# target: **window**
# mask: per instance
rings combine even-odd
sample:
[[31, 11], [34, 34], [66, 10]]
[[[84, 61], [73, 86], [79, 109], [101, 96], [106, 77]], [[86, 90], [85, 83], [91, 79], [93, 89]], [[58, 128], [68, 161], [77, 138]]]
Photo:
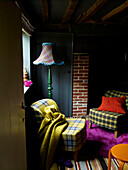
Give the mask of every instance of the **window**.
[[24, 89], [24, 93], [27, 93], [25, 92], [29, 89], [29, 85], [30, 86], [32, 82], [31, 81], [27, 81], [31, 79], [30, 64], [30, 35], [22, 29], [22, 42], [23, 58], [23, 73]]
[[23, 30], [22, 33], [22, 40], [23, 54], [23, 67], [27, 72], [28, 76], [28, 80], [31, 79], [30, 66], [30, 35]]

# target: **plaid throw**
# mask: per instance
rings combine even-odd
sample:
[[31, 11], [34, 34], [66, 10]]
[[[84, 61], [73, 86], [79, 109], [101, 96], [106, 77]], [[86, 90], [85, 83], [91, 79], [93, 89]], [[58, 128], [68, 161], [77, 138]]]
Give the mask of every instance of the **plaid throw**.
[[64, 147], [62, 148], [66, 151], [76, 151], [80, 149], [85, 142], [86, 140], [86, 124], [85, 119], [79, 118], [66, 118], [66, 120], [67, 120], [69, 124], [65, 131], [62, 134], [62, 143]]
[[[91, 110], [90, 108], [89, 115], [89, 122], [93, 123], [99, 126], [107, 128], [113, 130], [117, 130], [122, 127], [127, 125], [128, 119], [128, 115], [126, 114], [117, 113], [105, 111], [98, 111], [97, 108], [92, 108]], [[114, 90], [110, 90], [105, 93], [106, 98], [107, 97], [118, 97], [125, 96], [126, 98], [126, 105], [128, 109], [128, 93], [116, 91]]]

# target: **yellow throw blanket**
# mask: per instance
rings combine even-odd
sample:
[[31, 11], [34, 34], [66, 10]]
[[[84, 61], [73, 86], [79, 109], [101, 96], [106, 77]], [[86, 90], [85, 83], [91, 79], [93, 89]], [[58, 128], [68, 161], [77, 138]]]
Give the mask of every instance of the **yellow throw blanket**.
[[[66, 120], [65, 115], [59, 112], [56, 112], [55, 104], [50, 106], [46, 107], [44, 111], [46, 112], [46, 114], [40, 126], [39, 132], [39, 136], [42, 141], [41, 147], [40, 150], [42, 164], [41, 166], [42, 170], [48, 170], [53, 169], [53, 167], [51, 167], [53, 162], [53, 159], [55, 155], [55, 152], [57, 148], [58, 143], [62, 133], [65, 129], [67, 127], [68, 123]], [[53, 165], [55, 168], [55, 164], [53, 164]]]

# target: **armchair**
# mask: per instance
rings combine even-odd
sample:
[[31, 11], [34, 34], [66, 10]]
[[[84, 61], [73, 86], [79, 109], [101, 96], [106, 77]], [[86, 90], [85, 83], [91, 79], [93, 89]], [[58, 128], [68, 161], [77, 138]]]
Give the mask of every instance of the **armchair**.
[[[57, 146], [62, 150], [67, 151], [71, 151], [73, 152], [74, 160], [77, 160], [77, 151], [82, 148], [82, 147], [86, 140], [86, 120], [82, 118], [66, 118], [67, 123], [68, 121], [68, 125], [66, 128], [62, 133], [59, 143], [60, 146]], [[51, 99], [44, 99], [37, 101], [31, 105], [32, 112], [31, 112], [33, 116], [33, 120], [31, 121], [36, 122], [32, 125], [36, 128], [35, 132], [38, 133], [39, 128], [44, 118], [46, 113], [45, 110], [46, 107], [54, 105], [57, 112], [60, 112], [59, 108], [55, 101]]]
[[110, 90], [106, 92], [104, 96], [109, 97], [120, 97], [125, 96], [125, 98], [126, 114], [111, 112], [113, 111], [108, 111], [98, 110], [98, 108], [94, 108], [90, 109], [89, 114], [89, 128], [91, 128], [93, 123], [94, 124], [95, 124], [102, 127], [107, 128], [114, 131], [115, 137], [116, 138], [117, 138], [119, 129], [120, 129], [127, 126], [128, 128], [128, 93], [124, 92], [122, 92], [114, 90]]

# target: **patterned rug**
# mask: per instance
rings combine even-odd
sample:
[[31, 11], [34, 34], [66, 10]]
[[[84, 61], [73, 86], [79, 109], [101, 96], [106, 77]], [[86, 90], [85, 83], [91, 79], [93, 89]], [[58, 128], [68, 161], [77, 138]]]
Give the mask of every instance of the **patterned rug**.
[[89, 129], [89, 122], [87, 119], [86, 123], [87, 135], [87, 139], [85, 145], [85, 152], [87, 149], [88, 153], [89, 151], [97, 156], [102, 156], [100, 157], [108, 158], [108, 153], [109, 151], [114, 145], [123, 143], [128, 144], [128, 129], [125, 129], [119, 132], [119, 134], [118, 138], [115, 138], [114, 136], [114, 132], [110, 130], [99, 127], [93, 124], [92, 127], [92, 129]]
[[[71, 161], [73, 165], [73, 167], [72, 168], [62, 167], [63, 166], [59, 167], [59, 170], [107, 170], [108, 160], [107, 158], [98, 158], [100, 159], [95, 158], [94, 160], [90, 160], [82, 161], [77, 162]], [[115, 159], [111, 159], [111, 170], [118, 170], [119, 166], [119, 161]], [[123, 170], [128, 170], [128, 167], [125, 163]]]
[[[86, 123], [87, 135], [87, 139], [84, 146], [82, 148], [78, 153], [78, 162], [76, 162], [72, 161], [73, 167], [71, 168], [67, 168], [63, 166], [60, 167], [60, 170], [107, 170], [108, 160], [108, 155], [109, 149], [110, 149], [115, 145], [121, 143], [127, 143], [128, 145], [128, 130], [126, 129], [121, 132], [120, 130], [119, 135], [118, 139], [114, 137], [114, 135], [113, 131], [99, 127], [93, 124], [92, 129], [89, 129], [89, 122], [87, 119]], [[111, 164], [111, 170], [118, 170], [119, 166], [119, 161], [115, 159], [112, 159]], [[66, 151], [65, 156], [66, 154], [65, 158], [72, 160], [72, 154], [71, 156], [69, 152], [68, 155]], [[126, 166], [126, 163], [123, 170], [128, 170], [128, 163]]]

